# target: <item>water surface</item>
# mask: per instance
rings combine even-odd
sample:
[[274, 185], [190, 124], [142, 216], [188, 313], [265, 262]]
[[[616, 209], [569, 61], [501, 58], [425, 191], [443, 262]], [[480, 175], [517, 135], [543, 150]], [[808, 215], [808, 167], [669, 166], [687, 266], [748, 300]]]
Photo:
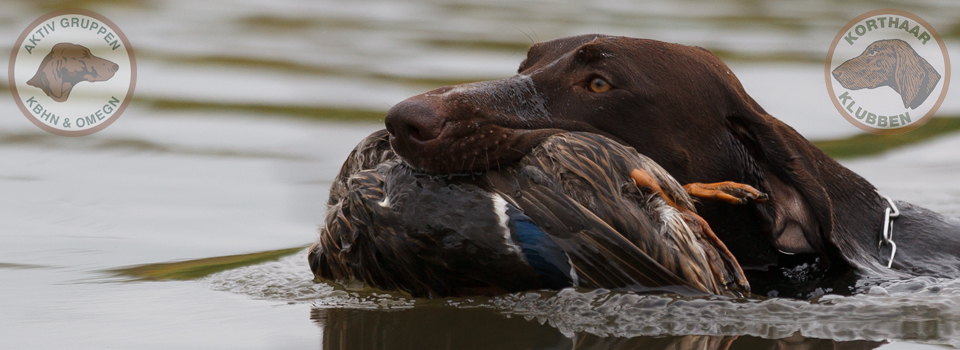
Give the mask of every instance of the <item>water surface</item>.
[[[919, 14], [943, 32], [952, 51], [960, 42], [960, 2], [927, 0], [918, 2], [812, 1], [635, 2], [616, 0], [591, 2], [491, 1], [179, 1], [76, 1], [6, 2], [0, 18], [3, 51], [32, 19], [57, 7], [78, 6], [98, 11], [120, 25], [136, 48], [140, 71], [135, 102], [119, 120], [100, 133], [78, 139], [48, 135], [27, 122], [10, 99], [0, 99], [0, 307], [0, 349], [200, 348], [486, 349], [765, 348], [856, 348], [917, 349], [960, 345], [960, 285], [958, 281], [923, 278], [862, 288], [863, 294], [849, 297], [825, 296], [808, 302], [785, 299], [688, 299], [586, 290], [523, 293], [495, 298], [415, 300], [400, 295], [313, 282], [302, 251], [279, 260], [220, 272], [198, 280], [152, 282], [114, 273], [115, 269], [305, 246], [315, 241], [330, 183], [353, 144], [383, 125], [375, 119], [398, 100], [442, 85], [512, 76], [530, 42], [593, 32], [651, 38], [707, 47], [722, 55], [760, 104], [810, 138], [833, 138], [858, 132], [835, 113], [823, 90], [822, 59], [835, 33], [849, 18], [878, 7], [898, 7]], [[960, 167], [960, 134], [873, 157], [843, 162], [889, 195], [953, 215], [960, 215], [960, 189], [954, 183]], [[942, 115], [960, 114], [960, 89], [951, 89]], [[366, 115], [364, 123], [343, 120]]]

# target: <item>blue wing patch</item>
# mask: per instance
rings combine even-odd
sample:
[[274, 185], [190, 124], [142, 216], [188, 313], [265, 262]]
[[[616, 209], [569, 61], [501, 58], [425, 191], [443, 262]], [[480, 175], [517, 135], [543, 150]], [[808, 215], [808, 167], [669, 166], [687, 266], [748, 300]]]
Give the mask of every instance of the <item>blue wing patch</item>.
[[509, 218], [509, 226], [513, 240], [521, 247], [521, 251], [527, 262], [541, 277], [541, 281], [551, 289], [560, 289], [574, 285], [575, 275], [571, 267], [569, 257], [553, 240], [549, 235], [545, 232], [528, 216], [513, 205], [508, 203], [506, 207], [506, 213]]

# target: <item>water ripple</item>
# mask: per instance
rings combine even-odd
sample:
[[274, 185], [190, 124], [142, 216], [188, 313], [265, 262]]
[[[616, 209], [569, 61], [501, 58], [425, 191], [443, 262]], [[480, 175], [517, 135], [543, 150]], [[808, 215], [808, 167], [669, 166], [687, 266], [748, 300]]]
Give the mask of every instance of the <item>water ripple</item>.
[[838, 340], [911, 341], [960, 347], [960, 281], [921, 277], [900, 281], [864, 284], [862, 294], [851, 296], [826, 295], [810, 301], [779, 298], [730, 299], [718, 297], [691, 298], [658, 295], [643, 295], [603, 290], [574, 290], [526, 292], [491, 298], [450, 298], [433, 300], [415, 299], [393, 293], [314, 282], [306, 263], [306, 251], [281, 260], [219, 273], [203, 279], [212, 289], [247, 295], [255, 298], [311, 305], [315, 308], [380, 309], [405, 309], [413, 307], [445, 307], [465, 309], [481, 308], [495, 310], [508, 317], [520, 317], [549, 325], [570, 336], [579, 333], [619, 337], [679, 335], [715, 335], [732, 336], [745, 335], [779, 340], [798, 333], [806, 337]]

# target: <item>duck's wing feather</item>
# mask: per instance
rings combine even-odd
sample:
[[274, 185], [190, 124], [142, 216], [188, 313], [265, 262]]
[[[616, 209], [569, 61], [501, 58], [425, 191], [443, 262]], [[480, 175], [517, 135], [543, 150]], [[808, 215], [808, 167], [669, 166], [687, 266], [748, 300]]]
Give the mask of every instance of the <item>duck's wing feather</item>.
[[543, 184], [547, 180], [541, 169], [526, 166], [519, 169], [485, 173], [483, 177], [490, 190], [499, 194], [519, 208], [536, 222], [568, 256], [580, 286], [596, 288], [604, 288], [642, 292], [670, 292], [685, 295], [710, 295], [704, 288], [693, 285], [667, 270], [613, 228], [575, 200]]

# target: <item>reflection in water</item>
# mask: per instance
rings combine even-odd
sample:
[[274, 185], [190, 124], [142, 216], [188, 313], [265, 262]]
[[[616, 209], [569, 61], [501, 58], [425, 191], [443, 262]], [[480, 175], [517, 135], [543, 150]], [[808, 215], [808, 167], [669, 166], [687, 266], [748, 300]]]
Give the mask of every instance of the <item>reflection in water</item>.
[[460, 308], [437, 306], [430, 306], [399, 310], [313, 309], [310, 317], [323, 329], [322, 349], [458, 349], [568, 349], [589, 350], [612, 349], [641, 349], [648, 350], [671, 349], [721, 350], [748, 349], [789, 349], [793, 350], [834, 349], [874, 349], [884, 343], [865, 341], [838, 341], [803, 337], [799, 333], [783, 339], [766, 339], [749, 336], [688, 335], [680, 336], [645, 336], [629, 338], [602, 337], [586, 333], [579, 333], [568, 336], [548, 325], [518, 317], [508, 318], [493, 310], [482, 308]]

